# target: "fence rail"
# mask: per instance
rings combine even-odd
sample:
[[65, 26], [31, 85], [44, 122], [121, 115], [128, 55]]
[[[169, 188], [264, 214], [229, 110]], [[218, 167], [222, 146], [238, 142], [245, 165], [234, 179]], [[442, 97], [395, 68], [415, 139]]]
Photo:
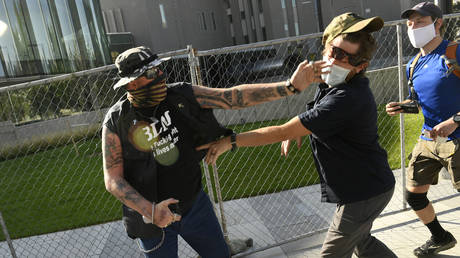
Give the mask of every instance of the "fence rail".
[[[100, 132], [102, 120], [107, 109], [121, 97], [123, 90], [113, 91], [112, 86], [117, 79], [115, 65], [110, 65], [93, 69], [0, 88], [0, 203], [4, 220], [18, 257], [63, 255], [73, 256], [132, 257], [141, 255], [134, 242], [128, 239], [120, 222], [121, 211], [119, 202], [106, 191], [103, 181]], [[250, 148], [240, 148], [237, 152], [224, 154], [219, 160], [217, 177], [214, 169], [205, 169], [203, 183], [215, 202], [220, 199], [218, 212], [230, 239], [254, 239], [253, 251], [261, 250], [323, 231], [328, 227], [330, 213], [320, 208], [318, 179], [309, 147], [305, 143], [301, 150], [293, 151], [287, 159], [280, 158], [278, 145]], [[321, 59], [321, 33], [313, 34], [204, 51], [196, 51], [190, 46], [186, 49], [163, 53], [158, 56], [172, 58], [162, 64], [168, 76], [168, 82], [187, 81], [207, 86], [224, 88], [240, 84], [286, 80], [303, 59]], [[404, 171], [407, 151], [411, 149], [417, 135], [404, 134], [422, 122], [422, 116], [400, 117], [388, 117], [384, 111], [384, 103], [404, 99], [407, 94], [405, 74], [405, 64], [415, 53], [405, 33], [406, 27], [404, 21], [386, 22], [382, 31], [374, 34], [379, 46], [367, 73], [378, 106], [378, 122], [381, 145], [387, 150], [392, 168]], [[305, 105], [312, 97], [316, 86], [312, 85], [309, 89], [296, 96], [240, 110], [214, 110], [215, 115], [222, 124], [241, 132], [268, 125], [279, 124], [304, 111]], [[452, 40], [460, 23], [460, 13], [445, 16], [447, 27], [445, 38]], [[432, 199], [441, 199], [454, 194], [453, 190], [434, 188]], [[194, 251], [181, 240], [179, 257], [195, 257]], [[397, 212], [406, 208], [402, 198], [387, 208], [386, 212]], [[4, 236], [0, 235], [0, 256], [10, 252]], [[299, 203], [309, 206], [309, 211], [299, 209]], [[401, 174], [402, 182], [398, 187], [402, 192], [405, 177]]]

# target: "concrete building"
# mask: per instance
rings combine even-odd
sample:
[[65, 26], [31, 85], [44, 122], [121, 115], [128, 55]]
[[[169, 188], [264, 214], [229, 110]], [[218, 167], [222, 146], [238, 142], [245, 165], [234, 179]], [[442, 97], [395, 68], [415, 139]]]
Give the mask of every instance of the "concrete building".
[[423, 0], [331, 0], [327, 1], [315, 0], [148, 0], [127, 1], [121, 0], [100, 0], [107, 33], [131, 32], [134, 38], [134, 45], [147, 45], [157, 52], [161, 52], [187, 48], [186, 44], [191, 44], [197, 49], [202, 50], [249, 43], [318, 32], [323, 31], [325, 26], [337, 15], [349, 11], [354, 12], [364, 17], [379, 16], [387, 21], [400, 19], [400, 11], [408, 8]]
[[200, 49], [208, 49], [223, 46], [228, 46], [232, 44], [226, 13], [221, 0], [140, 0], [132, 1], [118, 0], [101, 0], [101, 5], [107, 33], [127, 32], [131, 32], [134, 38], [134, 45], [146, 45], [156, 52], [160, 52], [172, 50], [183, 49], [189, 44]]

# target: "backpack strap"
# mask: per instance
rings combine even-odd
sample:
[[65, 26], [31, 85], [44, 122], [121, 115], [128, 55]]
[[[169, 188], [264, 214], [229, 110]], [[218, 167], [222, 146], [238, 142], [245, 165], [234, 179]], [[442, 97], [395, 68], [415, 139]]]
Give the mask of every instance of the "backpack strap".
[[417, 99], [417, 96], [413, 86], [413, 75], [415, 68], [416, 65], [422, 53], [420, 51], [413, 60], [410, 65], [409, 70], [409, 75], [408, 82], [409, 88], [411, 95], [410, 94], [410, 99], [413, 100]]
[[446, 49], [446, 52], [444, 58], [448, 67], [449, 68], [448, 73], [452, 72], [453, 73], [458, 77], [460, 78], [460, 67], [457, 61], [456, 54], [459, 43], [454, 41], [449, 43]]

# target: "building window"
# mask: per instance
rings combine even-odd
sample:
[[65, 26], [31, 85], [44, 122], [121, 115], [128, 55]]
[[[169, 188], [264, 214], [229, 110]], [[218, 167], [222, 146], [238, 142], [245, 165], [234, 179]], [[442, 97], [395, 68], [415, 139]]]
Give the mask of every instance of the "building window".
[[217, 29], [215, 18], [214, 13], [212, 12], [210, 13], [212, 25], [213, 31], [216, 31]]
[[119, 8], [115, 9], [112, 9], [104, 11], [103, 12], [103, 17], [105, 25], [106, 31], [109, 33], [122, 32], [126, 32], [122, 13], [122, 10]]
[[113, 14], [113, 10], [108, 10], [103, 12], [104, 16], [105, 25], [107, 32], [111, 33], [113, 32], [117, 32], [117, 30], [114, 13]]
[[161, 14], [162, 26], [163, 28], [167, 28], [167, 24], [166, 17], [163, 4], [159, 4], [160, 14]]
[[265, 27], [262, 27], [262, 31], [263, 41], [266, 41], [267, 40], [267, 36], [266, 29]]
[[203, 12], [199, 13], [197, 15], [200, 28], [200, 30], [205, 31], [207, 30], [206, 17], [205, 13]]
[[263, 11], [262, 0], [258, 0], [258, 5], [259, 13], [263, 13]]
[[16, 77], [43, 74], [53, 74], [77, 71], [108, 64], [110, 61], [107, 40], [104, 33], [101, 11], [98, 1], [81, 0], [41, 1], [34, 0], [14, 1], [0, 0], [0, 20], [6, 24], [8, 29], [0, 37], [0, 77]]
[[126, 32], [124, 22], [122, 14], [122, 10], [119, 8], [118, 8], [114, 10], [114, 15], [117, 28], [117, 31], [120, 32]]

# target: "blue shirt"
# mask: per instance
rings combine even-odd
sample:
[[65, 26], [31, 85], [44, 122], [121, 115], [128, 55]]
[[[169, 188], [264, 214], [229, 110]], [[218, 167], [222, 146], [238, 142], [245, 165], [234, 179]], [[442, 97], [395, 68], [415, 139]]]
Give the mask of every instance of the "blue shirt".
[[[415, 67], [413, 75], [413, 81], [414, 89], [418, 96], [418, 100], [422, 109], [424, 120], [423, 129], [430, 130], [437, 125], [453, 116], [455, 113], [460, 112], [460, 78], [452, 73], [448, 76], [445, 75], [448, 69], [444, 59], [440, 57], [445, 54], [448, 43], [445, 39], [439, 46], [428, 55], [420, 57]], [[460, 126], [449, 137], [449, 139], [460, 138]], [[457, 47], [456, 59], [460, 64], [460, 47]], [[410, 60], [406, 70], [407, 78], [409, 78], [409, 67], [415, 57]], [[424, 137], [421, 136], [422, 139], [429, 140]]]
[[312, 132], [310, 139], [315, 163], [321, 182], [322, 202], [349, 203], [368, 199], [383, 193], [394, 187], [395, 180], [387, 160], [387, 152], [378, 144], [377, 121], [377, 110], [375, 101], [369, 86], [369, 80], [364, 77], [357, 76], [348, 82], [330, 88], [325, 84], [321, 84], [317, 90], [313, 102], [307, 104], [307, 111], [299, 115], [300, 120], [305, 127]]

